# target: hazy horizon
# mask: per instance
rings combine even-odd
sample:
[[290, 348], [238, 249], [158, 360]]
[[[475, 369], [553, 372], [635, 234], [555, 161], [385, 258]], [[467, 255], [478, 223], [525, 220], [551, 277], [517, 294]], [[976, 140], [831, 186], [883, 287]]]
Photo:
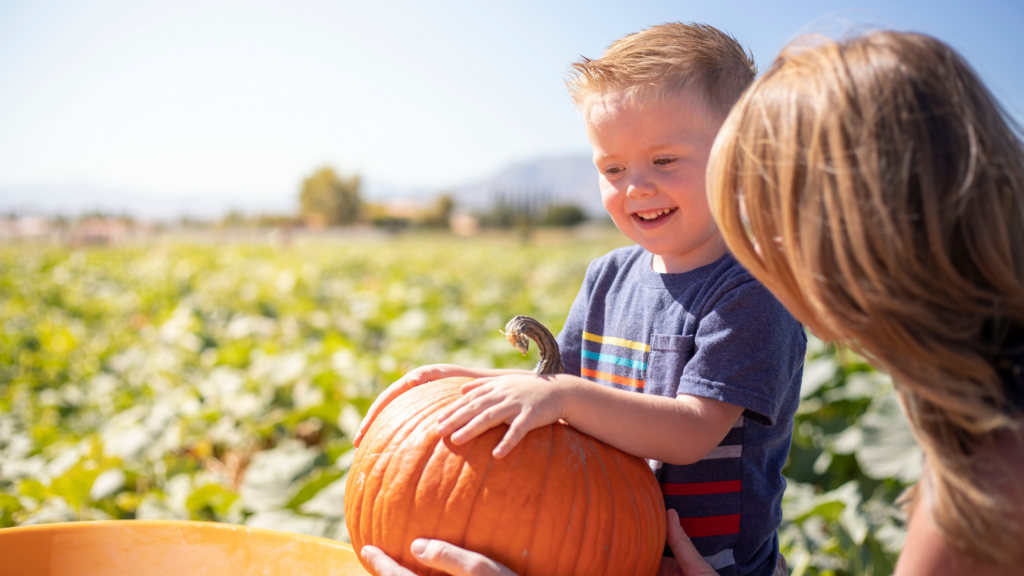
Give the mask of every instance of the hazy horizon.
[[515, 4], [395, 1], [364, 3], [311, 0], [296, 3], [167, 1], [17, 2], [0, 0], [0, 171], [0, 212], [25, 207], [26, 198], [40, 206], [76, 194], [91, 194], [113, 212], [127, 198], [157, 210], [186, 206], [202, 212], [285, 210], [294, 204], [302, 178], [324, 164], [364, 177], [368, 198], [429, 194], [440, 189], [483, 181], [514, 163], [555, 156], [589, 153], [582, 122], [565, 93], [563, 80], [570, 63], [583, 55], [596, 58], [613, 39], [665, 21], [703, 21], [734, 34], [765, 70], [778, 50], [797, 35], [814, 32], [837, 36], [868, 27], [883, 27], [931, 33], [958, 49], [976, 69], [1013, 117], [1024, 119], [1024, 80], [1018, 58], [1024, 43], [1016, 29], [1024, 19], [1024, 4], [1007, 2], [911, 2], [794, 0], [780, 3], [735, 2], [654, 2], [623, 8], [608, 2], [519, 3]]

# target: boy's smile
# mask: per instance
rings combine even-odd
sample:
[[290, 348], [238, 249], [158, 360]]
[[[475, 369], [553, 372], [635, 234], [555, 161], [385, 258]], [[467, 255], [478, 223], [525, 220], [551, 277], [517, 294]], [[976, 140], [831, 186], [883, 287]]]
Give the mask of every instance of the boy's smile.
[[665, 98], [662, 102], [625, 103], [618, 94], [609, 94], [591, 99], [586, 108], [587, 129], [599, 173], [603, 203], [618, 228], [631, 239], [654, 255], [654, 269], [659, 272], [683, 272], [714, 262], [726, 252], [725, 245], [711, 216], [704, 187], [704, 174], [708, 157], [719, 123], [703, 114], [694, 98], [685, 95]]

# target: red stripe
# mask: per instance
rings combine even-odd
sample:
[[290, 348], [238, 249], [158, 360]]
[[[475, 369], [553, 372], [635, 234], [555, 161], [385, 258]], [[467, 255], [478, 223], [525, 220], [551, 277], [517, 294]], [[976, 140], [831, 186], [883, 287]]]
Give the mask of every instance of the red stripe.
[[719, 536], [735, 534], [739, 532], [740, 514], [704, 517], [680, 518], [680, 524], [688, 536], [692, 538], [697, 537]]
[[675, 496], [687, 496], [717, 494], [741, 492], [741, 480], [735, 480], [733, 481], [725, 481], [694, 483], [662, 483], [661, 486], [664, 495]]

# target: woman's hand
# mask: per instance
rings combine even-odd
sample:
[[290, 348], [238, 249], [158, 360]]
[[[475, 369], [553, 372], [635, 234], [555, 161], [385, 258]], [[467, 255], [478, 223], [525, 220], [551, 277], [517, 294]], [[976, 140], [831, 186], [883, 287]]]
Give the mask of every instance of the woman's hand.
[[[666, 540], [674, 555], [678, 564], [678, 570], [682, 571], [674, 573], [685, 576], [718, 576], [718, 574], [699, 553], [690, 539], [685, 533], [681, 526], [677, 512], [670, 508], [667, 512], [667, 529]], [[659, 574], [664, 573], [665, 563], [663, 569]]]
[[[453, 576], [517, 576], [506, 567], [477, 553], [471, 552], [439, 540], [420, 539], [413, 540], [410, 550], [420, 563], [428, 567], [443, 571]], [[378, 548], [371, 546], [364, 546], [360, 552], [362, 558], [368, 562], [378, 576], [414, 576], [414, 573], [402, 567]]]
[[463, 396], [440, 412], [438, 432], [443, 436], [451, 435], [452, 441], [457, 445], [465, 443], [503, 422], [511, 427], [493, 451], [493, 457], [500, 458], [506, 456], [530, 430], [559, 421], [563, 413], [562, 397], [564, 389], [555, 382], [555, 377], [515, 374], [489, 378], [481, 378], [462, 385]]
[[353, 446], [358, 446], [375, 419], [384, 408], [399, 396], [416, 386], [433, 381], [453, 377], [465, 377], [478, 378], [492, 375], [497, 371], [473, 369], [451, 364], [433, 364], [419, 367], [411, 371], [392, 384], [376, 398], [361, 423], [353, 442]]
[[[517, 576], [506, 567], [480, 554], [468, 551], [443, 541], [420, 538], [413, 541], [410, 550], [420, 563], [428, 567], [443, 571], [453, 576]], [[667, 513], [667, 541], [678, 563], [665, 562], [658, 574], [681, 574], [685, 576], [718, 576], [717, 572], [703, 559], [681, 527], [677, 513], [670, 509]], [[378, 548], [371, 546], [364, 546], [359, 553], [379, 576], [413, 576], [414, 573], [402, 567]]]

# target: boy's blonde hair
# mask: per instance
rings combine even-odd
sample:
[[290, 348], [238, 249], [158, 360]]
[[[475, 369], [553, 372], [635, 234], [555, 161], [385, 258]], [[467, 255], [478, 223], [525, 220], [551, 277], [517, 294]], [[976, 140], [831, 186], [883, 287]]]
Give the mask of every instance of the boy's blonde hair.
[[713, 117], [717, 123], [723, 120], [732, 106], [757, 75], [757, 70], [751, 54], [745, 52], [735, 38], [709, 25], [700, 24], [667, 23], [625, 36], [611, 45], [598, 60], [592, 60], [584, 57], [573, 65], [566, 83], [575, 106], [585, 112], [592, 96], [619, 92], [627, 101], [638, 103], [684, 94], [695, 94], [703, 112]]
[[740, 262], [790, 307], [886, 367], [891, 373], [932, 473], [933, 511], [937, 526], [948, 542], [981, 559], [1005, 563], [1024, 561], [1024, 522], [1007, 503], [1006, 475], [982, 471], [977, 454], [990, 452], [997, 438], [1020, 430], [1021, 413], [1010, 401], [992, 362], [1010, 325], [1024, 325], [1024, 149], [1001, 108], [963, 59], [945, 43], [921, 34], [878, 32], [841, 42], [823, 41], [790, 45], [742, 97], [721, 128], [709, 161], [707, 178], [710, 206], [730, 249]]

